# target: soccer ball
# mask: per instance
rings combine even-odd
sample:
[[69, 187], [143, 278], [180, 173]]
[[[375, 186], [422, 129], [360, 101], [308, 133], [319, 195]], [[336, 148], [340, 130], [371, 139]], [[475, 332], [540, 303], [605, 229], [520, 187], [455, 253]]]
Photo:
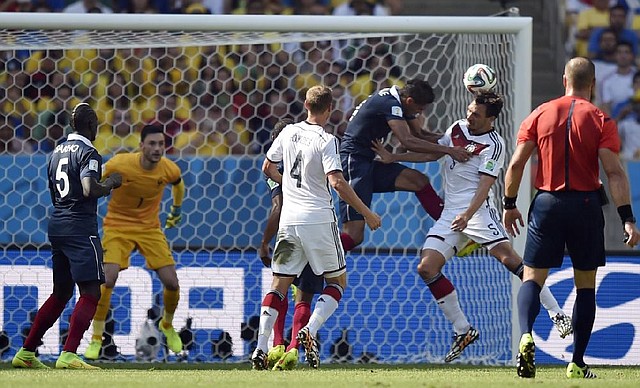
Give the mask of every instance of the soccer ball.
[[466, 89], [471, 93], [486, 92], [491, 90], [497, 85], [497, 76], [495, 71], [487, 65], [483, 64], [474, 64], [466, 70], [463, 80]]

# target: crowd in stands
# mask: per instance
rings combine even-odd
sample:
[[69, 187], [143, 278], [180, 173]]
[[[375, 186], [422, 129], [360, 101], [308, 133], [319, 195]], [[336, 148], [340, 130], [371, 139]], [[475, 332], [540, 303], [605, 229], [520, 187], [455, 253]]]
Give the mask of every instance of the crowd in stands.
[[640, 61], [639, 43], [640, 31], [640, 0], [566, 0], [567, 24], [568, 28], [567, 51], [570, 56], [578, 55], [591, 58], [596, 66], [596, 88], [593, 102], [618, 122], [618, 126], [622, 141], [621, 155], [625, 160], [640, 159], [640, 73], [639, 69]]
[[[184, 155], [220, 156], [234, 154], [256, 154], [264, 152], [272, 128], [279, 119], [286, 116], [301, 119], [304, 115], [300, 93], [315, 84], [323, 83], [333, 88], [337, 105], [330, 123], [338, 136], [344, 131], [348, 117], [357, 104], [376, 89], [401, 83], [395, 57], [390, 44], [396, 38], [368, 38], [345, 40], [275, 44], [245, 44], [224, 46], [152, 48], [116, 48], [0, 51], [0, 153], [48, 153], [70, 129], [68, 113], [79, 101], [88, 102], [98, 113], [100, 128], [95, 144], [102, 155], [135, 150], [139, 141], [138, 131], [147, 123], [161, 123], [169, 137], [168, 153]], [[0, 3], [0, 12], [143, 13], [193, 13], [353, 15], [391, 15], [401, 12], [403, 0], [114, 0], [110, 1], [84, 0], [73, 2], [62, 0], [6, 0]]]

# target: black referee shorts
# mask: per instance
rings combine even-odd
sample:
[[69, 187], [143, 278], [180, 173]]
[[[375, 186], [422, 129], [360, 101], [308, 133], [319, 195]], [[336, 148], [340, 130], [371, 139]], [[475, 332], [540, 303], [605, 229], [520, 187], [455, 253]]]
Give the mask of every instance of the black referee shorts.
[[598, 266], [605, 266], [604, 219], [600, 197], [597, 191], [584, 192], [572, 191], [551, 192], [539, 191], [534, 197], [529, 212], [529, 216], [527, 238], [523, 260], [526, 266], [537, 268], [556, 268], [562, 265], [566, 245], [574, 268], [580, 270], [595, 270]]

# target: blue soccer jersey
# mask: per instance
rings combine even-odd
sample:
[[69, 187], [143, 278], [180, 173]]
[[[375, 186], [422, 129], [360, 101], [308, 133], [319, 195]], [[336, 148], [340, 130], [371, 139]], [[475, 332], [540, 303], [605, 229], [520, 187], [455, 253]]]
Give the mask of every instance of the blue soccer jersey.
[[389, 120], [405, 120], [399, 93], [398, 88], [394, 86], [380, 90], [379, 92], [370, 96], [356, 108], [350, 118], [340, 146], [340, 153], [362, 156], [373, 160], [376, 154], [371, 148], [373, 140], [384, 138], [392, 131], [388, 123]]
[[81, 180], [85, 177], [92, 177], [99, 181], [101, 177], [102, 167], [102, 158], [87, 138], [75, 133], [71, 133], [65, 142], [55, 147], [48, 164], [48, 179], [50, 193], [54, 209], [49, 221], [48, 232], [49, 236], [97, 236], [98, 232], [97, 215], [97, 198], [84, 197]]

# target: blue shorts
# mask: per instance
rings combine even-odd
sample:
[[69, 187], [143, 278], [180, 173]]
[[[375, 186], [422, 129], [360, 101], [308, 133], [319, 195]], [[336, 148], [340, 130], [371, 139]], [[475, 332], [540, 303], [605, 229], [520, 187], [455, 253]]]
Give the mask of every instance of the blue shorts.
[[[396, 192], [395, 182], [400, 173], [408, 167], [398, 163], [394, 163], [386, 164], [363, 157], [343, 154], [341, 154], [343, 173], [347, 181], [365, 205], [370, 207], [373, 193]], [[342, 222], [360, 220], [364, 220], [363, 216], [341, 199], [339, 202]]]
[[53, 275], [54, 283], [78, 283], [90, 281], [99, 281], [101, 284], [105, 282], [105, 276], [103, 266], [103, 252], [101, 242], [99, 236], [48, 236], [51, 243], [53, 270]]
[[523, 260], [525, 265], [535, 268], [556, 268], [561, 266], [563, 261], [565, 245], [575, 269], [587, 271], [605, 265], [604, 222], [600, 197], [597, 191], [585, 192], [572, 191], [558, 192], [539, 191], [535, 196], [530, 207], [526, 245]]
[[321, 294], [324, 288], [324, 277], [320, 275], [316, 275], [312, 270], [309, 264], [307, 264], [300, 275], [293, 282], [294, 285], [304, 292], [312, 294]]

